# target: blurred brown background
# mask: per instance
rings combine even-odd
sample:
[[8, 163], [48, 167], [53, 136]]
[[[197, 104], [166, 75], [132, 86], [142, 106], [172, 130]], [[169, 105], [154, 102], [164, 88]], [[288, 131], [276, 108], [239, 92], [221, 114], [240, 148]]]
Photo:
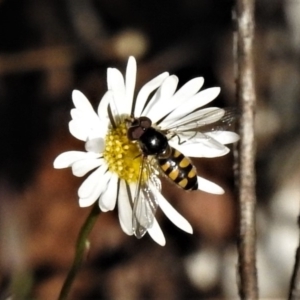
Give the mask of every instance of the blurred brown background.
[[[60, 152], [74, 149], [83, 150], [83, 145], [68, 133], [69, 112], [72, 106], [71, 91], [76, 88], [85, 93], [96, 107], [106, 89], [106, 68], [116, 66], [124, 72], [128, 56], [133, 54], [138, 60], [137, 88], [161, 72], [168, 71], [179, 76], [180, 86], [193, 77], [201, 76], [205, 77], [205, 87], [221, 86], [222, 92], [213, 106], [235, 106], [234, 65], [233, 49], [234, 25], [232, 18], [233, 1], [213, 0], [165, 0], [161, 1], [117, 0], [38, 0], [0, 0], [0, 135], [1, 139], [0, 174], [0, 299], [8, 299], [12, 290], [16, 299], [55, 300], [74, 256], [74, 244], [80, 227], [89, 211], [78, 207], [77, 190], [82, 179], [74, 178], [69, 170], [54, 170], [51, 163]], [[226, 195], [216, 196], [200, 192], [186, 193], [164, 181], [163, 194], [193, 224], [194, 234], [190, 236], [176, 228], [158, 211], [158, 219], [168, 241], [165, 247], [158, 246], [147, 236], [140, 240], [125, 235], [120, 229], [116, 213], [112, 212], [101, 215], [91, 235], [91, 248], [75, 284], [70, 299], [134, 299], [232, 299], [237, 297], [236, 278], [236, 246], [237, 220], [233, 184], [233, 159], [231, 154], [220, 158], [194, 160], [200, 174], [224, 187]], [[257, 146], [258, 244], [258, 274], [262, 299], [286, 298], [298, 239], [296, 220], [299, 212], [300, 139], [299, 135], [300, 91], [299, 57], [300, 45], [300, 0], [262, 0], [257, 3], [256, 75], [258, 99], [256, 121]]]

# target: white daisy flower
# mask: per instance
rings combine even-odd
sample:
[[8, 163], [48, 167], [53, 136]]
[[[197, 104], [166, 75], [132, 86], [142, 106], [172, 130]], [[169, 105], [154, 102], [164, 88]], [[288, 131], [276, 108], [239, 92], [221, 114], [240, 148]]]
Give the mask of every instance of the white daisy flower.
[[[225, 110], [218, 108], [209, 108], [199, 109], [217, 97], [220, 91], [218, 87], [210, 88], [199, 92], [204, 82], [202, 77], [192, 79], [177, 91], [178, 78], [165, 72], [156, 77], [142, 87], [135, 99], [134, 94], [136, 78], [136, 60], [131, 56], [128, 61], [125, 79], [119, 70], [110, 67], [107, 73], [108, 91], [101, 100], [96, 113], [87, 99], [80, 91], [74, 90], [72, 96], [75, 108], [71, 110], [72, 119], [69, 124], [70, 133], [78, 139], [84, 141], [86, 152], [78, 151], [71, 151], [60, 154], [54, 161], [54, 167], [59, 169], [71, 167], [74, 175], [80, 177], [93, 170], [78, 189], [79, 203], [80, 207], [87, 207], [98, 201], [100, 209], [105, 212], [114, 209], [117, 202], [119, 219], [122, 230], [129, 235], [135, 234], [139, 239], [147, 232], [160, 245], [165, 245], [165, 238], [155, 218], [155, 212], [158, 205], [168, 218], [177, 226], [188, 233], [192, 233], [192, 228], [188, 221], [175, 210], [160, 192], [161, 188], [158, 174], [164, 174], [180, 186], [186, 189], [199, 189], [209, 193], [220, 194], [224, 193], [223, 189], [214, 183], [196, 175], [195, 169], [186, 157], [215, 157], [227, 154], [230, 150], [224, 145], [238, 141], [238, 134], [228, 131], [210, 131], [206, 130], [208, 124], [224, 119]], [[151, 155], [141, 140], [141, 135], [148, 131], [144, 137], [150, 136], [148, 130], [149, 125], [155, 134], [160, 133], [162, 137], [167, 137], [165, 147], [169, 149], [177, 149], [170, 154], [175, 162], [188, 165], [190, 172], [178, 180], [179, 174], [168, 173], [164, 168], [167, 164], [163, 166], [162, 156], [157, 153]], [[193, 187], [186, 188], [191, 176], [194, 180]], [[176, 163], [172, 168], [173, 172], [177, 167]], [[167, 149], [161, 149], [165, 154]]]

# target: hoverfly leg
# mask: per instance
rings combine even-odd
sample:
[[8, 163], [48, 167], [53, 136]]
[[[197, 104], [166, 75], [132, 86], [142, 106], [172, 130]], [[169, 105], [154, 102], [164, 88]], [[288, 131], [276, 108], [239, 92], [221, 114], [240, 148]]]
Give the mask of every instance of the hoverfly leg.
[[188, 137], [187, 139], [183, 140], [181, 140], [180, 136], [178, 135], [180, 134], [178, 134], [174, 132], [174, 133], [170, 138], [169, 140], [173, 138], [173, 137], [177, 137], [178, 139], [178, 145], [181, 145], [185, 143], [189, 140], [193, 138], [197, 135], [197, 134], [196, 130], [194, 133], [193, 131], [193, 135]]
[[112, 124], [114, 124], [114, 128], [117, 124], [120, 124], [121, 122], [120, 118], [120, 114], [119, 114], [115, 100], [113, 94], [110, 94], [113, 96], [110, 99], [108, 108], [109, 110], [109, 114], [111, 121], [113, 120]]
[[140, 209], [141, 204], [141, 200], [140, 196], [142, 179], [143, 175], [143, 170], [145, 161], [145, 157], [143, 157], [142, 162], [140, 166], [138, 181], [135, 193], [134, 198], [132, 221], [133, 231], [134, 235], [138, 238], [140, 238], [146, 233], [146, 229], [141, 226], [141, 221], [140, 223], [141, 215], [141, 207]]

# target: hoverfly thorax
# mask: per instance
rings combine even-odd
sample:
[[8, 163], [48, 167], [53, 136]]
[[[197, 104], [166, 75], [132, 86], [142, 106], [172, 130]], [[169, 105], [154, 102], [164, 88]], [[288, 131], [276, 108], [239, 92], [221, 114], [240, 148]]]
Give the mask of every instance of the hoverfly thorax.
[[151, 126], [153, 122], [149, 118], [142, 116], [142, 117], [133, 119], [128, 121], [129, 128], [128, 126], [127, 136], [129, 140], [137, 140], [139, 143], [142, 151], [144, 155], [158, 155], [163, 152], [168, 146], [168, 141], [165, 135]]

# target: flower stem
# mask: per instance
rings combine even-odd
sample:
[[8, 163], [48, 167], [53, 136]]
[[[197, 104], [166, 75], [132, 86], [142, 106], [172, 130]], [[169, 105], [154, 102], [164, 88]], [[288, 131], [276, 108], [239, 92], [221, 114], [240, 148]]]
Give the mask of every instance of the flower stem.
[[100, 210], [97, 201], [93, 207], [91, 211], [80, 230], [77, 240], [76, 245], [75, 256], [70, 270], [69, 271], [60, 293], [58, 300], [66, 300], [70, 291], [72, 285], [82, 263], [84, 254], [87, 248], [88, 243], [87, 238], [93, 227], [96, 221], [99, 214], [100, 214]]

